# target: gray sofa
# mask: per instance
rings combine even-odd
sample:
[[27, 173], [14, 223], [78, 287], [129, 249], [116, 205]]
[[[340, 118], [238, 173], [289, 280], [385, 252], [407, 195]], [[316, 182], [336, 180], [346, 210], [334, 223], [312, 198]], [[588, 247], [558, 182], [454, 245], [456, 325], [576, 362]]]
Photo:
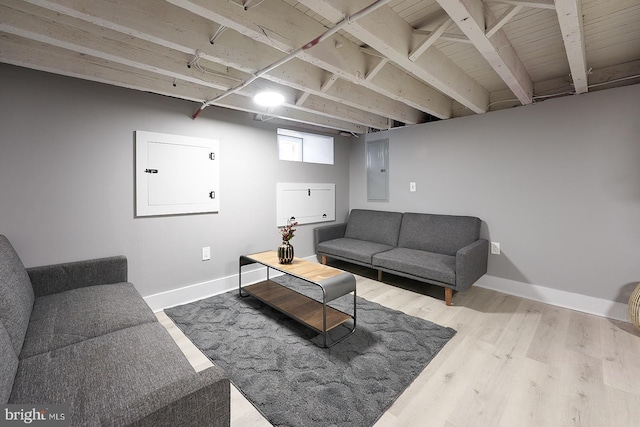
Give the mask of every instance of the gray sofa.
[[132, 285], [127, 282], [127, 261], [123, 256], [26, 269], [6, 237], [0, 236], [0, 404], [69, 405], [69, 413], [65, 414], [72, 426], [230, 426], [230, 382], [223, 370], [215, 366], [196, 373], [177, 345]]
[[378, 280], [382, 280], [382, 273], [385, 272], [445, 287], [445, 304], [451, 305], [453, 292], [466, 290], [487, 272], [488, 240], [480, 238], [480, 218], [467, 216], [442, 215], [419, 213], [407, 213], [354, 209], [350, 213], [346, 223], [319, 227], [314, 230], [314, 241], [316, 254], [321, 257], [322, 264], [327, 264], [327, 258], [333, 258], [368, 267], [378, 270]]

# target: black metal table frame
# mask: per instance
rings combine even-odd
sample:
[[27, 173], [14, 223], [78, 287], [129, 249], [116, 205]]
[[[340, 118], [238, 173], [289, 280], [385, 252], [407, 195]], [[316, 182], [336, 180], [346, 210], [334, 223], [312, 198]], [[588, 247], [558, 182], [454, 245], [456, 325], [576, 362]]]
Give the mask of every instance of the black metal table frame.
[[[243, 295], [242, 280], [242, 267], [248, 265], [257, 263], [267, 268], [267, 281], [270, 281], [270, 268], [282, 273], [312, 284], [321, 288], [323, 296], [322, 300], [323, 314], [323, 330], [319, 330], [279, 308], [260, 298], [255, 297], [264, 303], [304, 325], [314, 330], [323, 335], [323, 343], [322, 347], [329, 348], [337, 344], [347, 338], [355, 332], [357, 319], [356, 298], [356, 289], [354, 285], [353, 290], [353, 315], [344, 312], [333, 307], [331, 308], [345, 314], [353, 319], [353, 327], [343, 336], [327, 345], [327, 332], [326, 319], [327, 303], [342, 296], [349, 294], [347, 293], [337, 295], [327, 301], [327, 292], [324, 286], [321, 284], [305, 278], [263, 263], [242, 254], [239, 258], [239, 296], [245, 298], [253, 295], [246, 292]], [[292, 291], [309, 298], [309, 297], [293, 289], [289, 288]], [[282, 285], [278, 283], [279, 286], [287, 287]]]

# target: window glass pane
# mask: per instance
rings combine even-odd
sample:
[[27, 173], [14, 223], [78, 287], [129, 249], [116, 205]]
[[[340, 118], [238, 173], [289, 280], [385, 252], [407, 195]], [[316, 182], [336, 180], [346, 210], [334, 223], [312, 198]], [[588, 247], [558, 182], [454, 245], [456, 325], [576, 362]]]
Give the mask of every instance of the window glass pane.
[[279, 160], [301, 161], [311, 163], [334, 164], [334, 143], [333, 137], [312, 134], [279, 128], [277, 138], [278, 138]]
[[303, 149], [303, 161], [313, 163], [330, 164], [334, 164], [333, 138], [323, 136], [306, 134], [304, 138]]
[[301, 161], [303, 160], [302, 156], [303, 140], [304, 139], [295, 137], [283, 135], [278, 134], [278, 142], [279, 158], [280, 160], [295, 161]]

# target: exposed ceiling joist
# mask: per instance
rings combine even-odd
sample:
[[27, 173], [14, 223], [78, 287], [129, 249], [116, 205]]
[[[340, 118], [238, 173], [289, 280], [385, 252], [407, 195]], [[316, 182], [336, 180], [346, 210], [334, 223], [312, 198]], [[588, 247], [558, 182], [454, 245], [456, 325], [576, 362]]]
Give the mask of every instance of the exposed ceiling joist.
[[[388, 116], [402, 123], [413, 124], [422, 122], [424, 113], [404, 103], [387, 97], [366, 87], [340, 79], [340, 91], [322, 89], [323, 80], [327, 71], [296, 58], [265, 74], [261, 77], [267, 80], [326, 98], [356, 108], [365, 109], [375, 114]], [[256, 41], [248, 38], [234, 31], [227, 31], [216, 44], [202, 47], [203, 58], [223, 64], [236, 69], [241, 69], [250, 74], [267, 65], [276, 61], [283, 53]]]
[[[2, 47], [3, 62], [16, 65], [94, 81], [199, 102], [219, 94], [218, 90], [188, 82], [176, 81], [168, 76], [150, 73], [146, 71], [56, 47], [10, 34], [0, 33], [3, 42]], [[326, 128], [366, 134], [367, 127], [352, 123], [286, 107], [273, 111], [258, 107], [250, 98], [235, 94], [216, 105], [257, 114], [265, 114], [301, 123], [308, 123]]]
[[334, 74], [332, 74], [322, 83], [320, 91], [324, 93], [325, 93], [338, 81], [339, 77]]
[[[70, 17], [43, 17], [26, 13], [0, 5], [0, 11], [4, 22], [0, 24], [0, 31], [20, 36], [112, 62], [167, 76], [173, 78], [224, 91], [246, 78], [244, 73], [235, 72], [227, 75], [227, 71], [213, 63], [207, 64], [206, 68], [191, 66], [198, 64], [201, 59], [197, 56], [189, 62], [187, 55], [162, 46], [146, 44], [142, 45], [119, 33], [103, 27], [97, 32], [81, 28], [87, 25], [84, 21], [73, 22], [76, 25], [64, 25], [63, 21], [76, 20]], [[341, 120], [348, 119], [358, 124], [378, 129], [388, 129], [388, 120], [384, 117], [327, 100], [320, 102], [316, 99], [314, 105], [318, 114]], [[240, 95], [252, 98], [258, 90], [274, 89], [273, 85], [261, 80], [243, 90]], [[283, 94], [291, 108], [303, 108], [295, 104], [296, 92], [290, 88], [279, 86], [276, 89]], [[39, 9], [44, 13], [53, 14], [46, 9]], [[214, 72], [206, 71], [212, 68]]]
[[302, 106], [306, 100], [307, 100], [310, 95], [308, 92], [304, 92], [297, 100], [296, 98], [295, 105], [298, 106]]
[[387, 64], [389, 60], [385, 58], [380, 58], [378, 63], [369, 71], [365, 77], [365, 80], [369, 81], [373, 79]]
[[445, 17], [445, 18], [431, 33], [421, 44], [410, 53], [409, 58], [411, 61], [415, 61], [419, 57], [428, 49], [443, 35], [445, 31], [453, 22], [449, 17]]
[[[487, 112], [488, 92], [447, 57], [435, 48], [430, 49], [414, 61], [408, 57], [411, 51], [413, 29], [406, 21], [401, 18], [388, 6], [383, 6], [374, 12], [351, 24], [346, 30], [373, 48], [382, 53], [392, 61], [415, 76], [477, 113]], [[299, 2], [334, 23], [338, 22], [341, 18], [367, 4], [369, 0], [357, 0], [346, 2], [335, 0], [303, 0]]]
[[[216, 75], [212, 74], [206, 77], [194, 67], [188, 68], [190, 56], [184, 53], [158, 46], [151, 50], [148, 46], [137, 44], [119, 33], [103, 28], [99, 31], [83, 29], [81, 20], [76, 26], [64, 24], [75, 18], [59, 17], [45, 9], [38, 10], [51, 16], [41, 16], [34, 13], [34, 8], [30, 7], [29, 13], [0, 5], [0, 14], [4, 17], [0, 27], [1, 31], [98, 58], [140, 69], [167, 75], [167, 76], [222, 90], [238, 79], [244, 78], [244, 73], [227, 74], [226, 69], [219, 67]], [[126, 44], [126, 49], [121, 48]]]
[[487, 9], [481, 0], [438, 0], [439, 4], [453, 20], [474, 45], [495, 71], [503, 80], [522, 104], [531, 104], [533, 95], [533, 84], [524, 66], [503, 31], [498, 29], [490, 39], [485, 32], [486, 24], [492, 25], [486, 18], [492, 21], [496, 20], [488, 7]]
[[[234, 31], [221, 32], [219, 24], [203, 19], [194, 19], [193, 15], [183, 9], [164, 3], [160, 7], [151, 4], [148, 0], [99, 2], [93, 3], [88, 8], [83, 0], [28, 0], [24, 2], [13, 0], [13, 7], [23, 8], [27, 2], [61, 14], [68, 17], [73, 17], [116, 32], [191, 55], [198, 51], [203, 59], [237, 69], [250, 74], [281, 57], [281, 52], [249, 39]], [[320, 87], [324, 70], [312, 67], [298, 60], [288, 62], [274, 71], [263, 76], [264, 79], [317, 95], [352, 108], [359, 108], [371, 113], [386, 116], [403, 123], [414, 124], [423, 122], [424, 113], [403, 103], [360, 86], [344, 82], [341, 93], [333, 91], [321, 92]], [[126, 13], [117, 13], [117, 10], [126, 10]], [[214, 37], [214, 43], [209, 42]], [[370, 100], [363, 103], [363, 99]]]
[[588, 91], [588, 83], [583, 22], [581, 0], [556, 0], [556, 9], [565, 47], [575, 91], [579, 94], [584, 93]]
[[[315, 20], [280, 0], [270, 0], [267, 7], [256, 7], [243, 11], [223, 0], [166, 0], [173, 4], [205, 18], [231, 28], [246, 36], [278, 49], [285, 54], [304, 45], [326, 31], [325, 27]], [[378, 84], [379, 78], [366, 81], [368, 59], [358, 46], [340, 35], [335, 35], [328, 40], [306, 51], [300, 58], [339, 76], [348, 81], [365, 87], [437, 117], [444, 118], [451, 118], [451, 101], [438, 92], [424, 85], [411, 84], [411, 75]], [[283, 21], [287, 23], [287, 30], [282, 25]]]
[[499, 17], [495, 19], [494, 23], [487, 27], [485, 33], [487, 38], [490, 38], [518, 13], [525, 7], [523, 6], [511, 6], [504, 14]]
[[[367, 0], [117, 0], [88, 2], [84, 0], [1, 0], [0, 7], [0, 62], [176, 97], [207, 105], [212, 104], [255, 114], [263, 120], [302, 127], [361, 133], [398, 126], [487, 112], [558, 97], [640, 83], [640, 3], [636, 0]], [[276, 90], [284, 94], [285, 104], [268, 110], [253, 103], [253, 94], [262, 89]]]

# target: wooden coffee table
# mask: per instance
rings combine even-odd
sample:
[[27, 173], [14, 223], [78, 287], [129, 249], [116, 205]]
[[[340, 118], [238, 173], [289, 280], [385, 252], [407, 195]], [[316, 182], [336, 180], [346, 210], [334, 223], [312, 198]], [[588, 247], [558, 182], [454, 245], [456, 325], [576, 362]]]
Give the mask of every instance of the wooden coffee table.
[[[239, 256], [239, 296], [244, 297], [252, 296], [301, 323], [323, 335], [323, 347], [331, 347], [351, 335], [356, 330], [356, 283], [355, 278], [352, 274], [324, 265], [296, 258], [289, 264], [280, 264], [276, 250]], [[275, 270], [302, 280], [310, 285], [319, 287], [322, 291], [322, 302], [318, 301], [280, 284], [270, 280], [270, 269]], [[256, 263], [267, 267], [267, 279], [258, 283], [242, 286], [242, 267]], [[353, 316], [327, 305], [326, 303], [353, 292]], [[350, 320], [354, 321], [353, 326], [345, 335], [328, 345], [327, 336], [328, 332]]]

